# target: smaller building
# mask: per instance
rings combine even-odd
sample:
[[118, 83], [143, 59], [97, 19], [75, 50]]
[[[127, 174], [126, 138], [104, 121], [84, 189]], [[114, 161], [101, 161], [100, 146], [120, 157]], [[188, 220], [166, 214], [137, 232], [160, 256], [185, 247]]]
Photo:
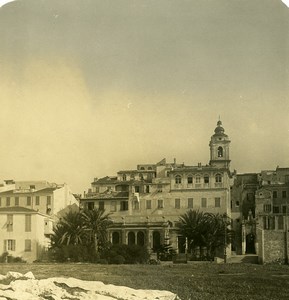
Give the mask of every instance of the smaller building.
[[231, 206], [232, 228], [235, 233], [234, 240], [232, 244], [232, 249], [238, 254], [252, 254], [257, 252], [257, 245], [255, 223], [255, 194], [259, 186], [259, 178], [257, 173], [248, 173], [244, 174], [236, 174], [234, 177], [234, 182], [231, 188]]
[[8, 253], [8, 256], [19, 257], [28, 262], [32, 262], [42, 257], [43, 253], [48, 249], [50, 241], [49, 237], [53, 232], [53, 219], [47, 215], [25, 207], [7, 207], [3, 208], [0, 208], [0, 244], [3, 251]]
[[289, 183], [289, 168], [281, 168], [277, 167], [275, 171], [262, 171], [259, 177], [262, 187], [256, 191], [256, 204], [257, 232], [259, 248], [259, 258], [261, 263], [273, 262], [277, 261], [284, 262], [288, 262], [288, 227]]
[[78, 202], [66, 184], [60, 184], [50, 183], [46, 181], [17, 181], [9, 185], [10, 188], [3, 188], [0, 192], [0, 249], [4, 249], [0, 254], [5, 252], [14, 257], [21, 257], [28, 262], [31, 262], [42, 257], [43, 253], [47, 250], [50, 242], [50, 237], [53, 232], [53, 225], [69, 210], [78, 210]]

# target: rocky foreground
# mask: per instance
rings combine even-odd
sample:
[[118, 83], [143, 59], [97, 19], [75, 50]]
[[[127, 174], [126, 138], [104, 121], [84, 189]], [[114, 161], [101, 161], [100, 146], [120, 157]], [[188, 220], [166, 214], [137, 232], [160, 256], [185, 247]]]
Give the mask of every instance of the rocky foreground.
[[177, 295], [168, 291], [150, 290], [142, 290], [134, 289], [122, 286], [106, 285], [99, 281], [85, 281], [73, 278], [52, 278], [37, 280], [31, 272], [24, 274], [13, 272], [9, 272], [5, 275], [0, 275], [0, 300], [38, 300], [42, 299], [49, 300], [117, 300], [135, 300], [139, 299], [152, 300], [180, 300]]

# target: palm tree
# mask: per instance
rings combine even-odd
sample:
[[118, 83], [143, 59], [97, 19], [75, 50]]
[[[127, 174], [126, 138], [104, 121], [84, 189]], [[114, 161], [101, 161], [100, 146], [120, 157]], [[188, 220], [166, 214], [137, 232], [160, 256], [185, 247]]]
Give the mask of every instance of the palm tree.
[[84, 210], [81, 215], [82, 216], [83, 226], [84, 231], [88, 234], [88, 237], [89, 241], [93, 243], [95, 251], [95, 254], [98, 255], [99, 249], [99, 248], [107, 239], [107, 230], [108, 226], [112, 223], [111, 219], [109, 218], [109, 214], [104, 214], [104, 210], [94, 209], [92, 210]]
[[180, 235], [187, 238], [189, 246], [189, 250], [193, 250], [198, 247], [199, 247], [201, 254], [204, 247], [206, 248], [207, 252], [207, 257], [211, 259], [214, 257], [218, 248], [224, 247], [226, 242], [226, 245], [230, 243], [230, 238], [232, 235], [232, 231], [227, 228], [230, 222], [228, 218], [225, 219], [223, 215], [210, 213], [205, 213], [193, 210], [189, 210], [179, 218], [178, 231]]
[[51, 241], [52, 247], [54, 246], [56, 247], [62, 245], [60, 244], [70, 245], [74, 245], [83, 244], [85, 241], [85, 232], [83, 229], [83, 222], [80, 213], [78, 212], [69, 211], [59, 222], [54, 229], [54, 233], [51, 237]]
[[193, 210], [189, 210], [189, 211], [182, 215], [179, 219], [178, 228], [178, 232], [181, 236], [186, 237], [188, 241], [189, 249], [191, 251], [198, 247], [199, 247], [201, 252], [201, 248], [205, 246], [204, 237], [205, 232], [204, 229], [203, 225], [204, 221], [204, 216], [203, 212], [201, 212]]
[[206, 229], [205, 242], [207, 250], [207, 256], [212, 259], [215, 255], [218, 248], [222, 248], [226, 246], [230, 243], [232, 232], [228, 227], [230, 223], [229, 218], [225, 215], [209, 213], [205, 213], [204, 216], [205, 217], [204, 222], [204, 226]]

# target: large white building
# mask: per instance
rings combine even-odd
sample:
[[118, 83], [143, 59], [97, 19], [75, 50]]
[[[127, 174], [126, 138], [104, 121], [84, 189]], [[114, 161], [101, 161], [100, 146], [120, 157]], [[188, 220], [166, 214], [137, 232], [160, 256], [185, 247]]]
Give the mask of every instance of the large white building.
[[149, 250], [155, 249], [168, 238], [173, 246], [181, 253], [186, 252], [186, 244], [183, 238], [177, 235], [176, 227], [179, 217], [190, 209], [231, 215], [230, 187], [231, 183], [230, 162], [229, 150], [230, 142], [229, 138], [224, 132], [221, 121], [218, 121], [217, 126], [210, 140], [210, 162], [204, 165], [199, 163], [195, 166], [188, 166], [174, 162], [169, 163], [164, 159], [155, 164], [140, 164], [133, 170], [123, 170], [118, 172], [116, 176], [108, 176], [100, 179], [95, 178], [89, 190], [81, 200], [81, 206], [90, 209], [96, 208], [103, 209], [107, 212], [112, 213], [113, 226], [109, 229], [109, 238], [112, 243], [137, 244], [146, 246]]

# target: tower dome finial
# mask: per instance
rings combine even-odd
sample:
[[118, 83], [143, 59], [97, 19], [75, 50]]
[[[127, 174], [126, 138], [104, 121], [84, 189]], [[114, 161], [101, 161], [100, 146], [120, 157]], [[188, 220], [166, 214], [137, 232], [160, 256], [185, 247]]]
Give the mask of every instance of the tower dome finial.
[[216, 134], [221, 134], [219, 133], [223, 134], [225, 130], [224, 129], [222, 126], [222, 123], [220, 119], [220, 115], [219, 118], [219, 119], [217, 123], [217, 126], [214, 131]]

